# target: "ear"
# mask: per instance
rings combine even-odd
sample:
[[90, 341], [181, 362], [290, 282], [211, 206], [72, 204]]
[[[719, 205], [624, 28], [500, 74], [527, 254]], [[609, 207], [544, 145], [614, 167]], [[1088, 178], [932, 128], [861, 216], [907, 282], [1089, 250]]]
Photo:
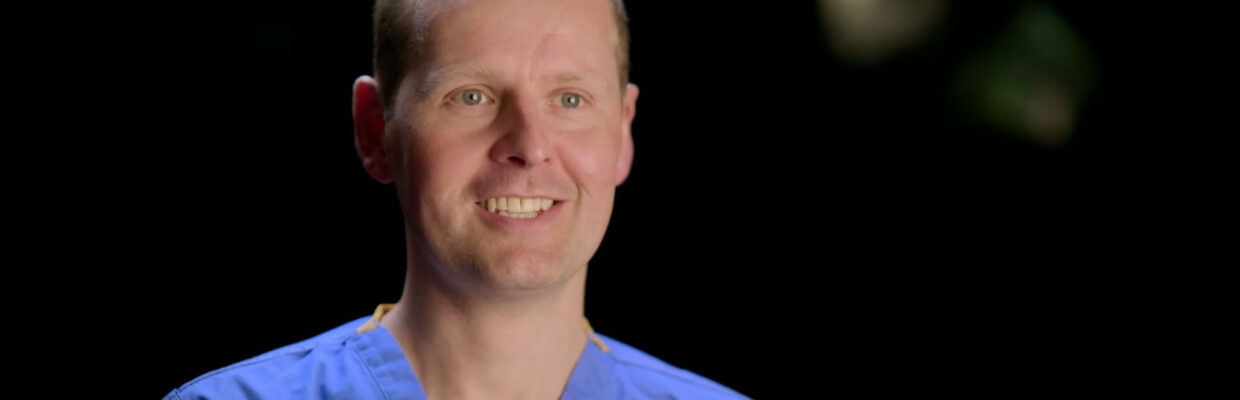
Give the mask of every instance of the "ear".
[[355, 146], [365, 169], [370, 176], [381, 183], [391, 183], [391, 176], [384, 146], [384, 111], [379, 94], [377, 82], [371, 77], [363, 75], [357, 78], [353, 86], [353, 108], [352, 113], [355, 130]]
[[634, 146], [631, 134], [631, 125], [635, 115], [635, 105], [639, 92], [638, 86], [629, 82], [626, 87], [626, 91], [623, 99], [622, 132], [620, 156], [617, 161], [616, 178], [616, 186], [622, 184], [627, 178], [631, 169], [634, 156]]

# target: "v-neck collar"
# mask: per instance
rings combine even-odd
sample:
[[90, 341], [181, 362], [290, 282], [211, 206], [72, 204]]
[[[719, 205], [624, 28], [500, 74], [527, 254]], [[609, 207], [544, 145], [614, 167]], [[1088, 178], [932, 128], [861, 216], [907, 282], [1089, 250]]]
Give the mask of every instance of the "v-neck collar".
[[[426, 400], [427, 396], [411, 365], [394, 337], [387, 328], [378, 323], [381, 317], [392, 308], [395, 304], [380, 304], [373, 315], [356, 329], [354, 345], [370, 368], [376, 382], [390, 399]], [[561, 398], [567, 400], [590, 399], [608, 399], [616, 391], [613, 376], [615, 361], [609, 353], [610, 349], [594, 332], [588, 321], [583, 317], [584, 324], [590, 338], [587, 342], [575, 365]]]

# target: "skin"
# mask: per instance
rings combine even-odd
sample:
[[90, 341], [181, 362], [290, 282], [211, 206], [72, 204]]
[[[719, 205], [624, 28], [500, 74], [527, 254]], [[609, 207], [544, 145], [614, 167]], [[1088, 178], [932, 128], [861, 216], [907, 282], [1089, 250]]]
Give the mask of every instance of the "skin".
[[[364, 167], [376, 181], [395, 184], [405, 220], [408, 270], [403, 297], [380, 322], [393, 333], [430, 398], [559, 398], [588, 339], [582, 320], [587, 264], [601, 242], [611, 214], [616, 187], [627, 178], [634, 154], [630, 129], [639, 89], [633, 84], [620, 85], [614, 49], [618, 40], [609, 0], [473, 0], [437, 4], [429, 23], [426, 58], [411, 65], [386, 116], [376, 81], [365, 75], [354, 83], [355, 142]], [[559, 208], [528, 221], [492, 215], [476, 203], [498, 196], [552, 198]], [[580, 99], [580, 107], [566, 106], [565, 99]], [[467, 95], [483, 102], [466, 105]], [[485, 73], [465, 74], [466, 69]]]

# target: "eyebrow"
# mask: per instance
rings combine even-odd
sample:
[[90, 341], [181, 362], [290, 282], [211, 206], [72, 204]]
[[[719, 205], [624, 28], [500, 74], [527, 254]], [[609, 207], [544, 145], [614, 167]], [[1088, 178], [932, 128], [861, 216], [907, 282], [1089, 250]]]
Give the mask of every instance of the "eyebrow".
[[429, 95], [432, 90], [440, 85], [447, 79], [459, 76], [481, 80], [493, 81], [497, 80], [495, 74], [489, 70], [466, 66], [448, 66], [450, 67], [438, 68], [431, 70], [417, 92], [417, 98], [422, 99]]
[[562, 72], [553, 75], [551, 80], [561, 83], [581, 81], [585, 79], [573, 72]]
[[[416, 94], [418, 99], [425, 99], [435, 89], [449, 79], [458, 78], [470, 78], [478, 80], [495, 82], [499, 80], [497, 74], [488, 69], [469, 66], [449, 66], [445, 67], [432, 69], [428, 74], [422, 85], [417, 89]], [[585, 70], [586, 78], [576, 72], [566, 71], [550, 74], [547, 79], [557, 83], [584, 82], [590, 74], [591, 70]]]

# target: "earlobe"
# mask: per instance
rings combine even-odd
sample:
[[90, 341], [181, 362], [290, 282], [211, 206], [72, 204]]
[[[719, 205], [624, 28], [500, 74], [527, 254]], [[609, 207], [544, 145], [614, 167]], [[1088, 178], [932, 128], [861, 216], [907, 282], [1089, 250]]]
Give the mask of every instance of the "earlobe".
[[381, 183], [391, 183], [391, 177], [386, 153], [384, 147], [384, 111], [379, 92], [377, 83], [372, 77], [364, 75], [356, 79], [353, 88], [353, 108], [352, 112], [355, 130], [355, 146], [365, 169], [370, 176]]
[[616, 178], [616, 185], [618, 186], [624, 182], [629, 174], [634, 156], [634, 146], [631, 131], [631, 127], [636, 111], [635, 105], [639, 92], [638, 87], [634, 84], [628, 83], [625, 89], [625, 94], [623, 99], [622, 122], [622, 133], [620, 154], [617, 161]]

